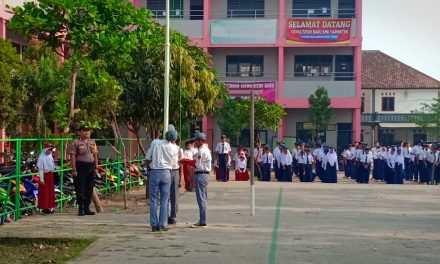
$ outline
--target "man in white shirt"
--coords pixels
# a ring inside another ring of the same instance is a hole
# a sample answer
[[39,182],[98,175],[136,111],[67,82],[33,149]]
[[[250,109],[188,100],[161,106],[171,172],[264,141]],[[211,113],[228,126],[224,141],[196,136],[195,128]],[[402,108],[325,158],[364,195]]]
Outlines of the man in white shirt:
[[365,146],[363,151],[360,157],[360,161],[361,171],[362,172],[360,176],[357,180],[358,183],[368,184],[369,182],[369,178],[371,165],[373,162],[373,154],[369,147],[367,146]]
[[229,155],[231,151],[231,149],[230,145],[226,140],[226,136],[222,134],[221,138],[221,142],[218,143],[215,149],[215,152],[217,156],[219,169],[219,178],[218,180],[223,182],[227,182],[229,178],[229,172],[228,167]]
[[196,168],[194,178],[195,183],[196,197],[199,209],[199,221],[192,227],[205,227],[207,224],[206,218],[207,202],[207,187],[209,182],[208,177],[211,170],[211,162],[212,160],[211,153],[206,142],[206,137],[204,133],[197,133],[193,139],[196,148],[198,148],[198,153],[197,153],[195,166]]
[[[171,171],[178,162],[178,149],[174,143],[177,139],[177,131],[173,130],[168,130],[165,135],[165,139],[157,139],[152,141],[146,155],[147,165],[151,170],[151,173],[149,178],[150,208],[150,224],[152,228],[152,232],[167,231],[168,209],[168,199],[170,191],[171,179]],[[157,214],[157,204],[160,196],[160,209],[159,220]]]

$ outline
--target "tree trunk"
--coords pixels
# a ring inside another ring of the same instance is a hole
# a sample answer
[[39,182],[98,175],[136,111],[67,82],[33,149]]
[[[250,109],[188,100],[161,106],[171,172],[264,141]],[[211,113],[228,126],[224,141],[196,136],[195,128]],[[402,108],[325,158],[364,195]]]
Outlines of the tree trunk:
[[122,150],[121,156],[123,163],[125,175],[123,187],[124,205],[124,209],[127,209],[127,189],[126,191],[129,176],[130,172],[130,164],[128,164],[128,160],[126,157],[126,150],[125,145],[122,139],[122,136],[119,129],[117,119],[115,113],[111,113],[112,121],[112,127],[116,132],[115,136],[119,139],[121,140]]
[[42,122],[41,118],[42,116],[42,104],[41,106],[40,102],[35,102],[34,105],[35,114],[34,127],[35,136],[38,138],[42,137],[43,133],[44,133],[43,129],[44,129],[41,124]]
[[70,95],[69,114],[69,119],[68,124],[64,131],[62,132],[66,133],[69,133],[70,129],[70,124],[72,121],[74,117],[75,111],[75,100],[76,86],[76,82],[79,69],[78,64],[77,62],[74,62],[72,66],[71,73],[71,77],[69,87],[70,91]]
[[126,124],[127,129],[133,133],[135,134],[142,156],[143,155],[145,158],[146,152],[142,144],[141,143],[139,133],[139,127],[130,123],[131,124]]

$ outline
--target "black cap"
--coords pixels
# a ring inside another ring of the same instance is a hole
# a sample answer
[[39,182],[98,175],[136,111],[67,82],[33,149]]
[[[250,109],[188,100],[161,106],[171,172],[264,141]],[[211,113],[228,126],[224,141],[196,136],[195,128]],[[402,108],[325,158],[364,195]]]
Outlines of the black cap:
[[81,132],[83,130],[91,130],[91,127],[87,125],[81,125],[80,128]]

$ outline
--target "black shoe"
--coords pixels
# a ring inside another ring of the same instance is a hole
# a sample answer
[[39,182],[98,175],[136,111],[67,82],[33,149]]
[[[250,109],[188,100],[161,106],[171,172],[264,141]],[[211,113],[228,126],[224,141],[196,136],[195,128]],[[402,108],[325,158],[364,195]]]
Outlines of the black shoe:
[[168,224],[171,225],[175,224],[178,222],[174,219],[170,218],[168,220]]
[[90,211],[84,211],[84,214],[87,215],[95,215],[95,212],[93,212],[89,210]]
[[163,226],[162,227],[161,225],[160,230],[165,232],[169,230],[167,227]]
[[78,216],[84,216],[85,214],[84,215],[84,210],[81,210],[81,208],[78,212]]
[[159,232],[160,231],[160,227],[156,226],[153,226],[152,228],[152,232]]
[[208,225],[206,223],[202,223],[198,222],[198,223],[192,225],[191,227],[195,228],[200,227],[205,227]]

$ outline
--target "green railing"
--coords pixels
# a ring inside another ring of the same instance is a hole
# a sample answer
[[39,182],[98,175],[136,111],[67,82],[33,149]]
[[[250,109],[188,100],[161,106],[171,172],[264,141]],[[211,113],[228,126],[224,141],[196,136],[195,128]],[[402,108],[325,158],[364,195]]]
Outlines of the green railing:
[[[69,144],[73,139],[67,138],[27,139],[22,139],[2,139],[0,142],[4,143],[7,151],[0,154],[0,189],[0,196],[4,201],[0,200],[4,205],[0,217],[10,214],[12,210],[17,220],[30,210],[35,211],[36,204],[32,204],[28,205],[23,197],[20,193],[20,189],[22,178],[34,175],[38,175],[38,171],[28,172],[23,170],[23,165],[32,159],[36,162],[45,142],[50,142],[55,146],[56,150],[54,154],[55,161],[58,166],[54,172],[57,176],[59,189],[58,195],[56,199],[57,206],[60,211],[64,211],[65,203],[76,200],[74,195],[65,194],[64,185],[67,178],[72,179],[70,176],[71,169],[68,152]],[[136,139],[130,138],[121,138],[117,139],[95,139],[99,150],[98,155],[100,168],[104,168],[103,179],[100,179],[101,185],[95,189],[106,197],[112,192],[116,193],[120,193],[124,185],[129,188],[143,184],[145,178],[139,171],[132,175],[133,169],[136,169],[133,163],[142,164],[144,160],[139,143]],[[13,209],[6,209],[8,203],[13,205]],[[125,152],[126,161],[122,156],[124,152],[123,145],[125,145]],[[146,140],[142,139],[141,144],[146,145]],[[6,176],[4,174],[8,168],[10,173]]]

